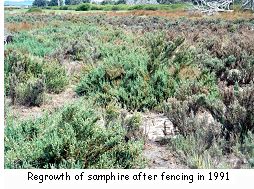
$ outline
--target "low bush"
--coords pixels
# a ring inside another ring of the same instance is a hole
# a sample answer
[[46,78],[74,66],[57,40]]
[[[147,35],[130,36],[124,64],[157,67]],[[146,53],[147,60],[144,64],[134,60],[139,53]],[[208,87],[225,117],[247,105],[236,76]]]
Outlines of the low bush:
[[27,10],[27,13],[42,13],[44,11],[42,9],[38,8],[29,8],[31,9]]
[[54,61],[50,62],[44,62],[39,58],[31,56],[22,53],[18,51],[7,50],[5,60],[5,76],[6,81],[5,86],[5,94],[10,96],[13,104],[17,104],[16,103],[29,106],[39,106],[43,103],[44,99],[44,95],[45,91],[57,93],[63,91],[65,87],[68,83],[68,79],[66,73],[65,68],[58,63]]
[[154,6],[150,5],[146,5],[146,7],[145,5],[143,9],[146,10],[150,10],[154,11],[159,9],[159,7]]
[[32,78],[28,79],[26,83],[21,83],[16,86],[15,91],[15,102],[27,106],[40,106],[43,104],[45,97],[45,80],[44,76],[40,76],[42,77],[36,79]]
[[29,56],[18,51],[13,51],[9,50],[11,51],[6,51],[5,64],[5,73],[6,79],[8,79],[9,86],[6,86],[5,91],[7,95],[11,95],[10,96],[14,105],[17,100],[18,96],[20,96],[18,91],[17,90],[18,86],[26,84],[29,79],[32,78],[38,78],[42,73],[42,63],[39,59],[33,58]]
[[[181,162],[182,163],[193,169],[202,169],[229,168],[233,168],[233,166],[231,165],[223,159],[223,155],[224,155],[221,149],[223,142],[224,141],[216,141],[212,142],[211,146],[207,149],[207,142],[203,143],[204,139],[205,139],[202,133],[201,129],[197,134],[192,133],[187,136],[188,137],[184,137],[181,135],[177,136],[169,142],[169,149],[173,151],[173,152],[176,156]],[[200,124],[200,128],[202,128],[203,124],[202,127]]]
[[17,79],[21,82],[25,82],[30,76],[37,77],[42,73],[42,63],[41,59],[35,58],[37,57],[30,56],[19,51],[12,50],[8,50],[6,51],[5,52],[5,73],[8,74],[12,73],[16,75]]
[[53,9],[53,7],[47,6],[42,8],[45,9],[49,10]]
[[142,168],[145,164],[141,155],[142,145],[141,141],[133,141],[125,142],[124,138],[125,132],[122,127],[118,124],[113,125],[107,129],[97,124],[99,117],[94,108],[89,104],[82,102],[83,106],[80,106],[80,103],[66,106],[61,110],[50,115],[47,115],[34,121],[23,121],[14,126],[10,124],[5,127],[5,168],[69,168],[67,169],[76,168],[82,169],[87,168]]
[[[23,31],[21,31],[16,35],[15,36],[15,41],[8,46],[7,49],[14,49],[18,51],[20,51],[26,54],[30,54],[36,56],[44,57],[54,52],[54,51],[59,45],[55,40],[53,43],[52,39],[46,38],[44,37],[46,36],[34,37],[33,35]],[[31,24],[28,28],[29,31]],[[23,26],[26,27],[26,25]]]
[[89,3],[85,3],[80,5],[76,8],[76,11],[89,11],[91,9],[91,5]]
[[[98,93],[100,98],[104,98],[104,100],[98,100],[104,102],[108,97],[115,98],[123,107],[125,106],[130,109],[135,109],[142,110],[146,108],[152,108],[173,94],[174,82],[167,70],[168,62],[177,46],[183,42],[177,44],[177,40],[174,42],[164,42],[165,36],[159,35],[150,40],[143,42],[146,47],[147,52],[145,55],[143,50],[139,50],[124,46],[112,46],[107,49],[108,52],[104,55],[102,51],[102,56],[106,56],[104,64],[100,65],[96,68],[92,70],[83,77],[76,89],[76,92],[80,95],[86,95]],[[107,103],[111,101],[110,99]]]
[[141,139],[145,139],[144,136],[145,138],[144,132],[142,127],[141,129],[142,118],[141,120],[141,115],[137,113],[134,113],[133,115],[125,120],[124,128],[125,128],[127,132],[125,136],[125,141],[132,141],[132,140],[136,141]]
[[120,10],[120,7],[116,6],[112,6],[111,10],[113,11],[117,11]]
[[[109,11],[126,10],[164,10],[183,10],[190,6],[190,5],[182,3],[183,4],[174,4],[164,5],[160,4],[156,5],[135,5],[117,4],[105,4],[97,5],[86,3],[86,5],[72,6],[68,6],[70,10],[70,7],[75,8],[76,11],[80,11],[99,10]],[[83,6],[83,8],[81,7]]]
[[[171,99],[166,103],[164,111],[172,122],[176,130],[179,134],[171,140],[169,142],[169,147],[184,164],[191,168],[228,168],[233,166],[223,158],[226,149],[227,141],[222,135],[223,129],[223,124],[213,118],[213,116],[209,113],[209,109],[211,105],[208,98],[206,100],[204,96],[196,96],[184,101],[180,101],[176,99]],[[213,107],[213,111],[220,110],[220,107]],[[221,102],[216,102],[219,106]]]
[[96,5],[92,4],[91,6],[91,10],[103,10],[103,6],[99,5]]
[[[244,162],[246,157],[249,162],[249,166],[253,166],[252,163],[253,156],[252,151],[248,146],[253,145],[249,142],[249,138],[253,129],[254,120],[252,104],[254,103],[254,100],[250,94],[253,89],[253,85],[248,87],[244,87],[239,91],[235,91],[235,89],[230,87],[226,87],[221,95],[222,100],[218,99],[219,98],[211,99],[203,95],[193,95],[184,100],[173,99],[169,100],[164,110],[180,135],[179,142],[178,140],[172,140],[171,147],[173,147],[175,152],[179,154],[179,158],[185,157],[184,162],[188,164],[188,161],[197,156],[200,160],[205,159],[204,154],[210,159],[209,167],[217,168],[223,164],[231,167],[235,165],[230,165],[220,154],[225,155],[230,154],[239,158],[239,161]],[[214,144],[219,150],[217,157],[216,162],[212,162],[213,158],[214,148],[213,150]],[[243,155],[239,156],[239,154],[245,154],[248,153],[252,154],[247,156]],[[201,168],[203,165],[198,166],[196,164],[194,168]],[[188,146],[187,144],[194,142],[192,145]],[[205,114],[201,112],[211,112]],[[186,146],[182,146],[185,142]],[[206,150],[206,154],[202,153]]]
[[134,5],[132,6],[131,6],[127,9],[130,10],[140,10],[144,9],[144,5]]
[[63,10],[68,10],[70,8],[67,6],[62,6],[58,9]]
[[58,93],[59,93],[64,90],[66,86],[68,83],[68,79],[66,71],[64,67],[57,62],[55,61],[50,62],[44,63],[43,68],[43,74],[45,75],[45,79],[46,87],[49,92]]
[[252,132],[248,132],[245,137],[243,141],[243,143],[240,148],[241,150],[242,148],[242,152],[246,157],[247,155],[248,162],[251,168],[253,168],[254,166],[254,141],[253,143],[254,139],[254,134]]

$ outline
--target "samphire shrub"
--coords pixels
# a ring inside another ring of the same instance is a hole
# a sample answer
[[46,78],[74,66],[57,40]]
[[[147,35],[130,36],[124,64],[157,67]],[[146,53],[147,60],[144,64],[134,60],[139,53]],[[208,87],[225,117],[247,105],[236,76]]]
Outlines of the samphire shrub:
[[125,44],[119,45],[112,45],[110,40],[107,50],[101,50],[101,53],[104,58],[104,62],[86,74],[84,76],[81,80],[76,89],[77,94],[82,95],[87,95],[96,94],[98,101],[105,103],[109,103],[112,99],[116,99],[122,106],[131,109],[135,109],[142,110],[148,108],[152,108],[166,99],[173,93],[174,82],[168,70],[169,59],[171,58],[176,48],[182,44],[183,40],[177,39],[174,41],[167,41],[164,34],[154,34],[153,39],[151,34],[148,39],[140,41],[145,48],[135,48],[131,45],[126,46]]
[[20,51],[6,50],[5,65],[4,66],[6,79],[5,88],[5,94],[11,98],[12,104],[20,104],[30,106],[39,106],[43,103],[44,99],[44,95],[46,91],[57,93],[63,91],[65,87],[68,83],[67,75],[64,67],[55,61],[42,61],[40,58],[31,56],[25,53],[19,52]]
[[[91,168],[140,168],[144,166],[144,162],[141,156],[142,143],[139,141],[133,141],[125,142],[124,137],[126,132],[118,122],[110,127],[106,128],[98,124],[98,114],[92,105],[84,102],[79,103],[66,106],[58,111],[35,120],[22,121],[17,123],[10,120],[7,120],[7,125],[5,128],[5,168]],[[13,119],[11,117],[6,119]]]
[[13,104],[18,103],[25,105],[35,105],[40,106],[43,102],[43,97],[45,90],[45,82],[42,75],[42,63],[39,59],[32,58],[27,55],[14,51],[7,51],[8,54],[5,59],[5,74],[9,81],[9,85],[6,89],[6,94],[9,95]]
[[15,93],[15,102],[23,105],[30,106],[38,106],[42,105],[45,99],[45,80],[44,76],[39,77],[41,78],[32,78],[28,79],[26,83],[21,83],[16,86]]
[[[236,158],[240,162],[248,161],[248,165],[241,165],[244,166],[253,166],[253,153],[252,148],[253,144],[250,140],[253,134],[253,126],[254,121],[253,117],[253,105],[254,101],[253,96],[253,83],[251,85],[234,89],[233,87],[226,87],[221,90],[221,99],[211,99],[207,96],[201,95],[193,95],[188,98],[183,100],[169,99],[164,108],[164,113],[166,113],[180,135],[175,139],[171,140],[170,146],[188,166],[196,168],[209,168],[230,167],[236,166],[221,157],[230,154]],[[209,112],[205,114],[201,112]]]
[[48,62],[43,65],[43,74],[45,75],[45,79],[46,87],[49,92],[58,93],[62,92],[65,88],[68,83],[68,79],[66,71],[64,67],[57,62],[55,61],[51,61],[53,62]]

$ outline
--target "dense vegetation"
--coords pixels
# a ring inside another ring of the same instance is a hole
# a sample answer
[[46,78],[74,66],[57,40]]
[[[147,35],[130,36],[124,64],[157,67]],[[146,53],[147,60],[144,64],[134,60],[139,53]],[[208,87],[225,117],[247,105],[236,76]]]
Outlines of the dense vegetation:
[[[179,134],[166,142],[177,158],[190,168],[230,168],[229,159],[237,157],[241,160],[244,167],[254,167],[254,67],[254,18],[230,21],[219,19],[196,19],[190,20],[185,18],[170,20],[158,17],[141,17],[135,16],[113,17],[101,15],[95,16],[80,16],[72,14],[35,14],[26,13],[6,16],[6,27],[14,33],[16,40],[5,47],[5,95],[11,98],[13,104],[20,104],[28,106],[40,106],[43,102],[45,93],[61,93],[70,83],[75,85],[75,92],[82,97],[76,104],[71,104],[34,120],[16,120],[6,106],[5,149],[5,168],[138,168],[146,166],[142,157],[143,137],[127,137],[130,131],[139,131],[140,120],[137,116],[127,120],[121,117],[121,110],[136,111],[152,111],[163,112],[172,122]],[[68,74],[63,62],[82,64],[79,73]]]
[[12,118],[7,118],[7,125],[5,132],[5,167],[8,168],[91,168],[142,168],[144,165],[141,154],[142,143],[133,141],[126,143],[124,139],[125,131],[117,120],[106,129],[96,123],[99,118],[97,112],[92,105],[82,103],[82,107],[78,104],[70,105],[61,110],[33,121],[31,120],[14,124]]
[[54,6],[44,7],[45,9],[58,10],[67,10],[86,11],[118,11],[137,10],[154,10],[152,11],[159,10],[171,11],[176,10],[183,10],[191,6],[187,3],[182,3],[168,4],[170,5],[164,4],[154,4],[156,5],[150,4],[141,4],[137,5],[117,4],[96,4],[88,3],[84,3],[82,4],[74,5]]

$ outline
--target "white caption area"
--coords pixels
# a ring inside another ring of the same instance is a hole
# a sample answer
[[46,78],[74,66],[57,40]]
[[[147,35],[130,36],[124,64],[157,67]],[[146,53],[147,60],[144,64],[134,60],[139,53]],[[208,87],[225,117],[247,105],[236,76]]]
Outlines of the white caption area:
[[5,184],[5,188],[11,189],[18,188],[34,189],[35,188],[51,188],[55,187],[68,188],[74,186],[79,188],[90,187],[117,188],[122,187],[126,188],[135,187],[135,188],[142,187],[156,188],[161,187],[165,188],[175,187],[202,188],[206,187],[210,188],[221,187],[233,188],[245,185],[251,184],[254,174],[254,170],[223,170],[225,169],[211,170],[168,170],[161,169],[155,170],[145,170],[139,169],[141,170],[4,170]]

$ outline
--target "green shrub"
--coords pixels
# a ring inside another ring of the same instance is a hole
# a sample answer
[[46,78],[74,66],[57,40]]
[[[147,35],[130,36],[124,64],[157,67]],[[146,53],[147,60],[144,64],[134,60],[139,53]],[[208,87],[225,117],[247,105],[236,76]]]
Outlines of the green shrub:
[[153,86],[153,92],[157,102],[162,102],[166,99],[168,98],[173,94],[174,90],[174,83],[173,79],[169,74],[167,71],[166,66],[159,69],[152,75],[150,85]]
[[144,138],[143,128],[141,128],[142,119],[140,114],[136,112],[132,115],[132,116],[126,119],[124,125],[123,125],[126,131],[125,139],[127,142],[132,141],[136,141]]
[[[64,90],[65,87],[68,83],[68,79],[66,73],[65,68],[55,61],[49,62],[45,62],[43,63],[40,59],[23,54],[19,52],[13,51],[6,51],[8,55],[5,60],[5,70],[6,78],[10,84],[9,86],[5,88],[7,94],[10,94],[11,100],[18,102],[15,100],[21,91],[17,91],[17,87],[26,83],[31,79],[38,78],[41,74],[45,75],[45,79],[46,89],[50,92],[58,93]],[[29,95],[27,93],[33,89],[25,89],[27,90],[22,92],[27,94],[25,96]],[[22,100],[22,104],[28,104],[32,105],[37,103],[27,103]],[[19,98],[25,99],[25,97],[21,97]]]
[[4,53],[6,53],[5,62],[5,72],[7,75],[11,74],[15,74],[19,82],[24,82],[31,77],[38,77],[42,72],[42,61],[39,59],[35,57],[33,57],[27,54],[25,54],[19,51],[8,50]]
[[[123,46],[109,46],[106,50],[102,49],[101,52],[104,57],[104,64],[100,65],[96,68],[92,70],[83,77],[76,89],[76,92],[80,95],[89,95],[99,93],[97,101],[105,102],[109,103],[114,97],[123,107],[125,106],[130,109],[135,109],[142,110],[146,108],[152,108],[168,98],[173,94],[174,86],[174,82],[168,71],[169,60],[172,56],[177,46],[181,45],[184,39],[179,40],[178,37],[174,42],[170,41],[165,42],[165,35],[160,33],[153,35],[151,34],[142,41],[145,46],[146,54],[144,54],[144,50],[135,50],[129,46],[121,45]],[[114,38],[120,37],[122,35],[116,33]]]
[[96,5],[92,4],[91,6],[91,10],[103,10],[103,6],[99,5]]
[[145,5],[143,9],[146,10],[150,10],[154,11],[159,9],[160,8],[155,5],[146,5],[146,7]]
[[40,78],[36,79],[32,78],[28,79],[26,83],[25,84],[23,83],[18,84],[15,89],[15,102],[17,102],[20,104],[28,106],[39,106],[43,104],[45,97],[44,98],[45,92],[45,82],[43,76]]
[[64,52],[60,52],[60,53],[64,53],[74,60],[76,60],[81,61],[79,60],[87,61],[91,61],[91,62],[97,58],[93,58],[94,53],[98,53],[96,52],[94,52],[92,48],[87,48],[92,45],[85,40],[82,41],[76,41],[69,44],[65,44],[65,45],[63,49]]
[[[23,54],[30,54],[34,56],[45,57],[43,56],[48,55],[54,52],[59,46],[59,44],[55,38],[53,42],[53,39],[51,38],[46,38],[43,35],[47,35],[49,34],[44,31],[43,32],[42,36],[36,36],[29,33],[27,32],[21,31],[16,35],[15,36],[15,42],[10,44],[7,49],[10,49],[23,52]],[[56,28],[55,31],[56,33]]]
[[6,96],[10,95],[10,78],[9,74],[5,73],[4,74],[4,93]]
[[254,139],[254,134],[249,131],[246,135],[244,139],[244,141],[240,148],[241,152],[247,156],[248,162],[251,168],[253,168],[254,166],[254,141],[253,143]]
[[42,13],[43,12],[42,9],[38,8],[29,8],[31,9],[27,10],[27,13]]
[[[216,121],[209,117],[209,113],[201,114],[200,116],[200,110],[207,112],[211,109],[208,107],[214,104],[221,105],[221,102],[214,102],[210,103],[208,98],[207,100],[205,96],[199,95],[200,96],[195,96],[184,101],[179,101],[175,99],[171,99],[166,103],[164,111],[172,122],[175,128],[180,134],[170,140],[169,145],[170,148],[184,164],[191,168],[222,168],[225,166],[230,166],[223,160],[223,156],[225,152],[225,148],[226,138],[221,137],[222,131],[222,124]],[[213,107],[213,111],[215,111],[219,108]]]
[[[76,92],[80,95],[88,95],[96,93],[101,93],[100,97],[109,97],[112,99],[115,97],[122,106],[126,105],[129,109],[141,109],[145,107],[150,107],[154,104],[155,100],[153,95],[151,86],[147,82],[145,78],[148,75],[146,67],[145,57],[132,50],[128,54],[124,51],[115,56],[112,56],[112,59],[107,59],[108,62],[104,64],[99,66],[91,71],[81,79],[81,81],[77,87]],[[117,54],[116,50],[113,54]],[[118,63],[114,61],[118,59]],[[120,54],[126,54],[123,56]],[[105,102],[105,98],[103,101]]]
[[[225,87],[222,97],[222,102],[218,97],[209,99],[209,96],[201,95],[191,95],[190,93],[188,97],[181,100],[171,99],[164,108],[164,113],[166,112],[169,118],[180,134],[180,142],[176,140],[172,140],[171,147],[174,147],[174,152],[179,153],[179,157],[185,157],[184,162],[189,165],[194,164],[196,169],[204,166],[195,164],[203,161],[205,153],[203,155],[204,147],[207,151],[207,156],[210,160],[209,166],[212,165],[212,167],[217,168],[222,165],[214,164],[211,160],[213,159],[212,154],[214,144],[223,154],[234,154],[238,156],[237,154],[252,153],[251,150],[248,152],[249,139],[245,139],[253,129],[254,118],[252,105],[254,101],[251,95],[253,88],[252,86],[242,88],[242,90],[234,92],[234,87]],[[200,116],[200,110],[210,112],[215,122],[200,122],[197,116]],[[225,164],[230,167],[234,165],[230,165],[222,158],[215,160]],[[194,157],[202,158],[198,162],[194,163],[196,160],[188,163]],[[252,155],[248,155],[248,159],[251,163]],[[195,144],[183,146],[181,145],[191,143]],[[237,147],[239,142],[241,147]],[[174,142],[178,143],[176,147]]]
[[141,155],[142,143],[138,141],[131,141],[127,143],[124,140],[125,132],[120,125],[116,124],[106,129],[96,124],[99,118],[97,112],[89,104],[82,102],[83,107],[78,103],[74,105],[68,105],[61,110],[50,115],[47,115],[34,121],[22,121],[15,126],[10,124],[5,127],[5,168],[80,168],[143,168],[144,162]]
[[52,10],[54,8],[50,6],[46,6],[48,7],[43,7],[43,9]]
[[[10,95],[13,104],[18,103],[26,105],[40,105],[42,102],[41,97],[44,92],[44,84],[43,84],[36,80],[36,78],[39,78],[42,73],[42,63],[40,59],[37,59],[26,54],[22,54],[21,52],[17,51],[6,51],[7,55],[5,59],[5,71],[6,81],[5,85],[10,84],[5,89],[6,94]],[[37,86],[43,85],[41,91],[36,91]],[[38,101],[36,99],[38,95]],[[28,99],[31,98],[31,100]]]
[[63,10],[68,10],[70,8],[67,6],[62,6],[58,9]]
[[223,61],[217,58],[212,58],[211,57],[207,58],[206,60],[204,60],[203,64],[204,66],[212,71],[213,71],[218,74],[219,74],[223,71],[225,71],[225,67],[224,66]]
[[[177,37],[174,41],[170,41],[166,38],[165,33],[160,32],[156,33],[151,32],[146,35],[143,42],[146,47],[146,49],[150,58],[147,68],[150,73],[154,73],[159,67],[164,65],[164,66],[169,64],[169,60],[172,56],[177,47],[181,45],[184,41],[184,38],[181,38]],[[176,60],[178,56],[175,56],[177,57],[173,60]],[[178,61],[181,63],[183,62]]]
[[120,7],[118,6],[112,6],[112,10],[111,8],[112,11],[116,11],[120,10]]
[[130,10],[140,10],[144,9],[144,5],[134,5],[132,6],[131,6],[127,9]]
[[223,159],[223,153],[221,149],[221,145],[223,144],[223,141],[214,141],[208,149],[206,149],[206,147],[207,143],[203,143],[204,139],[202,134],[198,133],[194,134],[193,133],[185,137],[184,137],[180,135],[172,139],[169,143],[169,149],[173,151],[176,156],[181,162],[182,163],[193,169],[206,169],[227,168],[232,168],[232,167],[229,163],[224,160]]
[[141,125],[142,121],[141,115],[138,113],[136,113],[128,119],[126,120],[127,130],[130,131],[135,130],[139,130]]
[[108,104],[110,105],[106,106],[105,118],[106,124],[108,127],[108,123],[113,121],[114,122],[119,117],[120,113],[120,108],[112,104]]
[[46,87],[49,92],[58,93],[59,93],[64,90],[66,86],[68,83],[68,77],[67,77],[65,68],[55,61],[50,62],[44,63],[43,68],[43,74],[45,75],[45,79]]
[[91,5],[89,3],[85,3],[80,5],[76,8],[76,11],[89,11],[91,9]]

